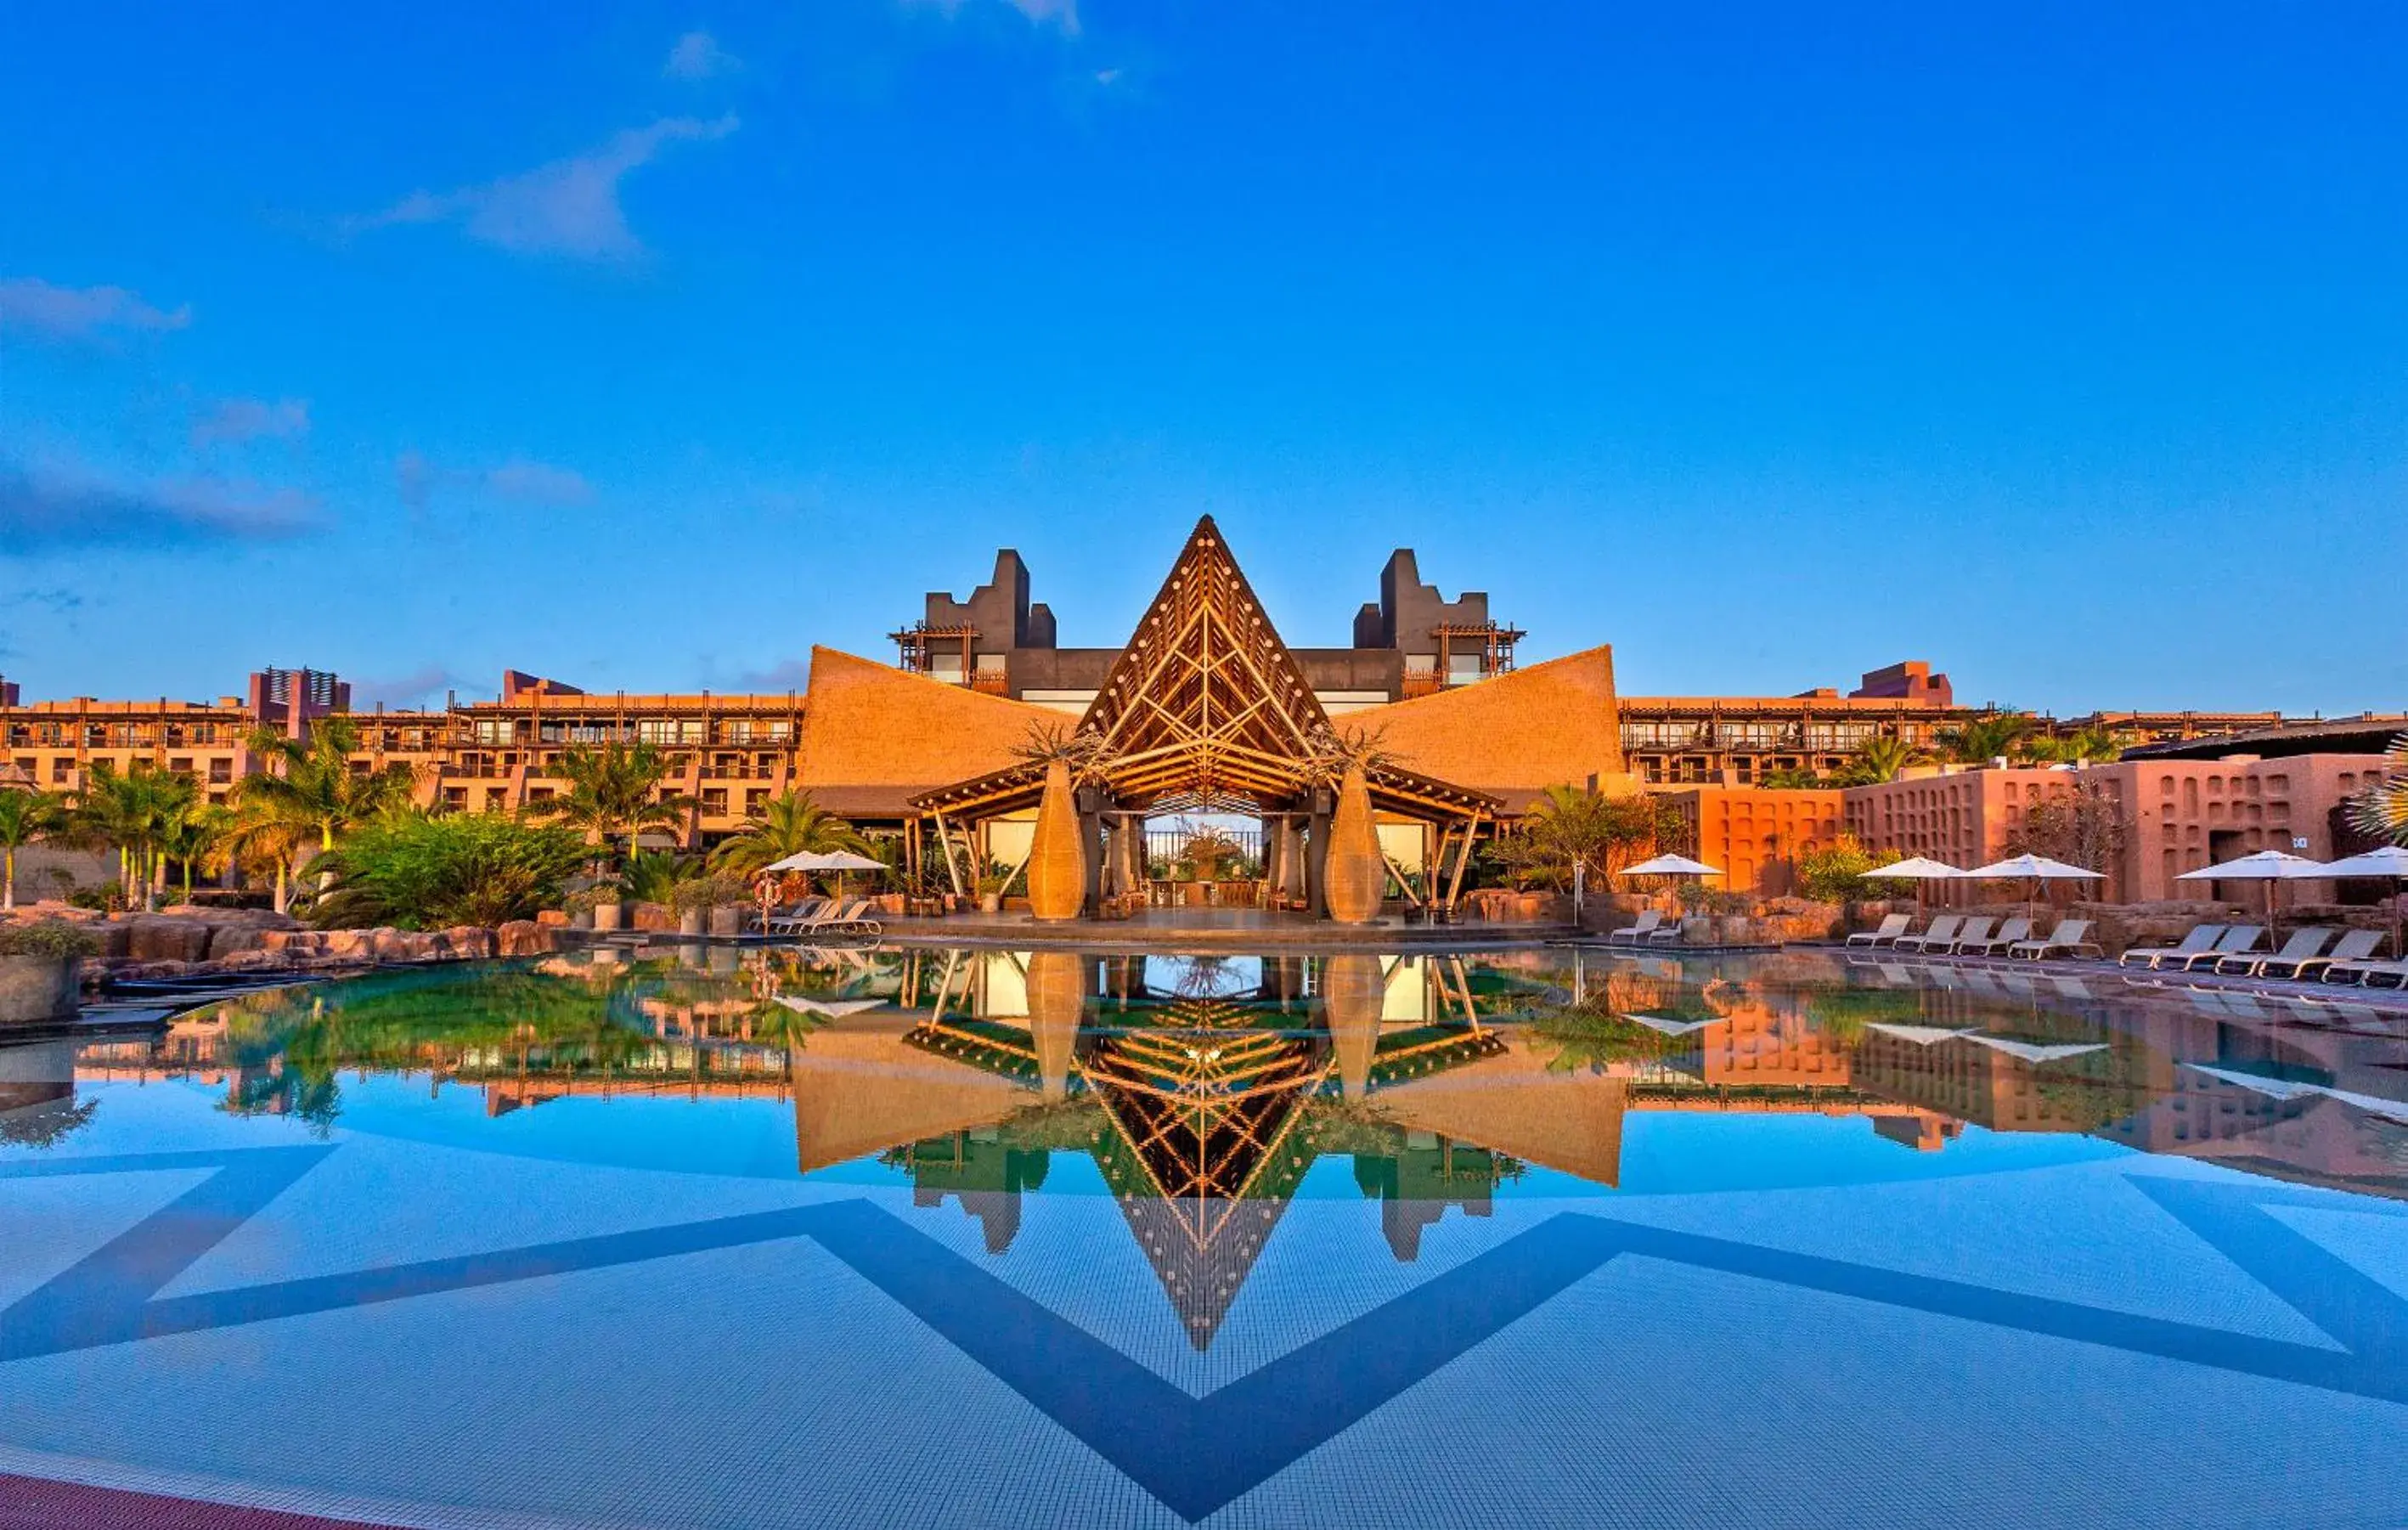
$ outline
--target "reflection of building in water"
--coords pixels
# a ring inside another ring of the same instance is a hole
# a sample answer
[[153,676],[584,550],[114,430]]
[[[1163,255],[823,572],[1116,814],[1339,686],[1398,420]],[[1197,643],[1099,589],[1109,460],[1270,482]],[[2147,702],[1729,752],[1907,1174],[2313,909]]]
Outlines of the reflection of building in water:
[[[1359,1189],[1383,1202],[1384,1230],[1400,1259],[1417,1256],[1421,1230],[1452,1205],[1484,1215],[1497,1177],[1516,1168],[1502,1156],[1334,1107],[1503,1052],[1505,1044],[1477,1018],[1460,960],[1340,955],[1316,964],[1290,958],[1236,962],[993,952],[967,954],[951,964],[926,1017],[906,1038],[916,1048],[1037,1093],[1045,1104],[968,1141],[924,1138],[889,1155],[925,1197],[954,1192],[969,1173],[975,1195],[1008,1199],[1037,1183],[1012,1156],[1036,1141],[1089,1152],[1195,1345],[1208,1345],[1307,1171],[1326,1153],[1352,1153]],[[1017,1224],[1017,1210],[962,1195],[996,1249]],[[983,1134],[999,1156],[981,1158]]]

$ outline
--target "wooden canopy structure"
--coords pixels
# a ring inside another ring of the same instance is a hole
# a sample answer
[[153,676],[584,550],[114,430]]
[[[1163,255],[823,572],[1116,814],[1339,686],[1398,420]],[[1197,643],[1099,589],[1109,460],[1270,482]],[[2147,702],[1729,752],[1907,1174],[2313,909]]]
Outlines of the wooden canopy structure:
[[[1261,813],[1304,807],[1333,731],[1329,716],[1266,613],[1210,515],[1202,518],[1075,729],[1098,761],[1094,782],[1121,810]],[[1492,795],[1389,763],[1369,772],[1374,807],[1441,822],[1496,815],[1501,803]],[[914,797],[921,810],[964,817],[992,816],[1031,807],[1042,793],[1043,767],[1019,763]]]

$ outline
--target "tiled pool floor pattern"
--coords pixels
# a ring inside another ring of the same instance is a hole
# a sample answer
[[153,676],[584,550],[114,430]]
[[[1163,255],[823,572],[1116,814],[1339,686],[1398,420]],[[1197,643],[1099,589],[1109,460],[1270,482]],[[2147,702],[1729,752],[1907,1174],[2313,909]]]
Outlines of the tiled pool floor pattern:
[[[309,1000],[310,1052],[271,1056],[233,1030],[172,1078],[113,1055],[40,1107],[70,1131],[0,1146],[0,1523],[297,1530],[325,1523],[453,1527],[864,1525],[1924,1527],[1940,1530],[2408,1525],[2408,1232],[2395,1036],[2286,1035],[2246,1018],[1990,1005],[2000,1046],[1945,1040],[1886,995],[1858,1000],[1879,1045],[1823,1034],[1848,1016],[1764,966],[1651,978],[1641,1046],[1558,1074],[1482,1042],[1322,1096],[1241,1227],[1260,1234],[1235,1263],[1181,1264],[1170,1211],[1110,1167],[1127,1099],[1039,1107],[1037,1078],[1006,1079],[1027,1022],[978,1014],[934,1052],[838,1036],[798,1044],[820,1069],[866,1055],[886,1106],[922,1111],[894,1153],[842,1068],[784,1096],[576,1092],[573,1071],[531,1090],[523,1054],[498,1085],[428,1084],[424,1035],[458,1035],[436,979]],[[702,1067],[702,1042],[752,1057],[782,1010],[722,1006],[722,1028],[672,1055],[699,1003],[752,991],[752,971],[510,990],[520,1033],[632,1037],[677,1068]],[[1766,1066],[1730,1109],[1694,1053],[1666,1073],[1657,1033],[1688,1037],[1743,989],[1753,1025],[1713,1067]],[[1480,1119],[1524,1136],[1519,1158],[1419,1125],[1492,1088]],[[491,1025],[444,1044],[439,1073],[494,1066]],[[1932,1127],[1965,1079],[2002,1080],[1937,1138]],[[2196,1142],[2264,1173],[2130,1144]],[[1845,1062],[1855,1084],[1783,1091]],[[1428,1018],[1373,1031],[1421,1046]]]
[[[2395,1286],[2408,1218],[2387,1205],[2185,1165],[2123,1161],[1958,1178],[1949,1278],[1866,1263],[1850,1229],[1819,1230],[1810,1191],[1521,1204],[1509,1218],[1442,1222],[1452,1253],[1377,1302],[1333,1289],[1241,1316],[1286,1348],[1241,1376],[1166,1376],[1025,1293],[986,1261],[921,1231],[959,1216],[886,1193],[494,1160],[478,1203],[456,1205],[454,1251],[330,1272],[304,1257],[280,1280],[273,1253],[318,1241],[280,1193],[341,1171],[408,1195],[413,1162],[487,1156],[337,1133],[331,1144],[58,1156],[0,1166],[0,1216],[20,1226],[67,1178],[148,1191],[113,1201],[115,1230],[80,1253],[37,1238],[0,1252],[0,1468],[405,1523],[1116,1523],[2143,1524],[2401,1523],[2408,1502],[2392,1464],[2408,1438],[2408,1308]],[[2102,1191],[2159,1255],[2170,1222],[2217,1292],[2203,1306],[2179,1279],[2142,1293],[2088,1257],[2087,1292],[2034,1292],[2057,1238],[2097,1238]],[[1360,1240],[1362,1206],[1302,1200],[1289,1210],[1306,1239]],[[1862,1222],[1916,1214],[1912,1186],[1857,1190]],[[1044,1198],[1047,1219],[1119,1220],[1102,1196]],[[179,1279],[237,1243],[246,1280]],[[2049,1221],[2066,1179],[2095,1207],[2060,1233]],[[1161,1293],[1115,1278],[1107,1299],[1161,1306]],[[634,1197],[564,1195],[624,1175]],[[429,1175],[456,1197],[476,1176]]]

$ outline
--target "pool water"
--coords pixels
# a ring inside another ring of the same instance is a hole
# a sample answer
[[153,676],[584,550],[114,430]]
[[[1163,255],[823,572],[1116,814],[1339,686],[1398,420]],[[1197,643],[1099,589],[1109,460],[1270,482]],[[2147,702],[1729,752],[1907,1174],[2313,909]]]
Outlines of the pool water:
[[1215,956],[983,949],[768,950],[685,946],[379,974],[223,999],[148,1037],[0,1046],[0,1494],[39,1479],[294,1513],[404,1525],[2389,1525],[2408,1516],[2408,1011],[2357,995],[2344,1003],[1814,953],[1702,960],[1555,947],[1455,953]]

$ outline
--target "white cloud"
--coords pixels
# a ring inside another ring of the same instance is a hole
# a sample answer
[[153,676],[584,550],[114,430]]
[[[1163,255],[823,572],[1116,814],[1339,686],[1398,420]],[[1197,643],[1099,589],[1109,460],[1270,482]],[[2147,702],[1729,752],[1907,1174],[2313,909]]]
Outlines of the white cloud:
[[535,503],[561,505],[580,504],[593,499],[592,486],[580,474],[568,469],[523,458],[515,458],[484,473],[483,484],[494,493],[508,498]]
[[37,278],[22,277],[0,280],[0,325],[14,325],[54,339],[88,338],[109,332],[174,330],[185,327],[192,321],[189,304],[169,311],[155,307],[125,288],[111,286],[82,288],[63,287]]
[[520,254],[552,255],[589,260],[622,260],[641,256],[643,248],[627,225],[619,197],[621,179],[652,161],[668,142],[715,140],[736,131],[739,123],[733,113],[708,122],[691,118],[662,119],[643,128],[623,131],[595,150],[486,183],[440,194],[418,192],[381,212],[348,222],[348,229],[362,230],[403,224],[458,224],[468,237]]
[[590,482],[575,470],[523,457],[514,457],[494,468],[480,469],[441,466],[414,450],[402,453],[395,460],[395,487],[406,507],[415,515],[425,512],[437,494],[465,488],[526,503],[548,505],[572,505],[591,502],[595,493]]
[[441,665],[430,663],[405,674],[389,678],[351,681],[353,706],[361,710],[372,710],[379,706],[402,710],[438,700],[442,692],[462,687],[466,682]]
[[709,32],[694,31],[682,35],[671,48],[662,71],[669,78],[696,81],[731,72],[741,67],[741,60],[722,49]]
[[[1055,25],[1067,36],[1077,36],[1082,29],[1075,0],[998,0],[1020,13],[1036,26]],[[936,7],[949,17],[959,16],[975,0],[903,0],[907,6]]]
[[236,443],[262,438],[283,439],[306,435],[310,426],[307,400],[289,398],[273,401],[247,398],[229,398],[219,401],[209,412],[194,421],[190,438],[196,448],[217,443]]
[[119,481],[56,464],[0,460],[0,553],[31,554],[92,547],[170,547],[283,541],[318,529],[317,501],[299,490],[213,478]]

